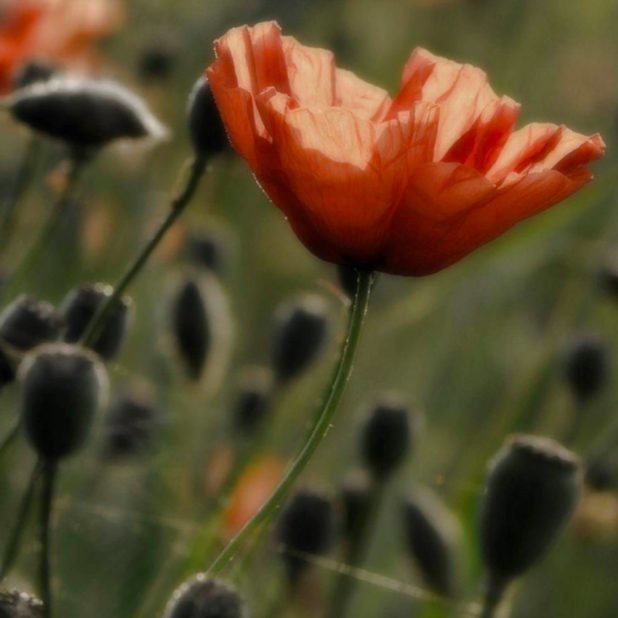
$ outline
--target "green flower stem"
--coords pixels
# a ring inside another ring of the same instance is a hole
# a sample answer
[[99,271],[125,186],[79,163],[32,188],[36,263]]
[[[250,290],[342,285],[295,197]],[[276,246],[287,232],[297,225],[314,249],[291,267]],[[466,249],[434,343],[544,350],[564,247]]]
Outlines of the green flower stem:
[[58,199],[36,237],[7,283],[3,293],[7,297],[11,297],[20,289],[24,282],[38,263],[42,255],[48,246],[64,216],[67,208],[70,203],[87,162],[91,159],[87,157],[75,155],[70,158],[70,166],[64,187]]
[[15,220],[15,215],[19,204],[25,196],[31,185],[32,180],[35,174],[39,163],[41,148],[41,142],[37,137],[31,136],[26,147],[13,187],[3,207],[2,214],[0,218],[0,248],[6,247],[13,231]]
[[37,463],[33,469],[25,491],[18,509],[16,519],[3,555],[2,563],[0,567],[0,581],[3,581],[9,573],[18,557],[21,546],[24,528],[28,520],[28,516],[32,503],[38,481],[43,471],[40,463]]
[[[365,561],[370,548],[372,537],[372,531],[375,527],[386,490],[387,482],[377,481],[373,488],[368,507],[353,536],[350,541],[344,560],[347,565],[354,569],[361,567]],[[328,618],[345,618],[358,580],[346,572],[340,572],[336,580],[328,612]]]
[[164,236],[184,211],[190,202],[206,169],[206,160],[198,157],[189,164],[189,173],[180,191],[172,201],[169,213],[139,254],[129,267],[116,286],[113,293],[98,310],[88,326],[81,340],[81,344],[86,347],[91,346],[97,339],[111,311],[129,286],[142,270],[149,258]]
[[51,551],[51,524],[52,512],[55,489],[55,484],[57,476],[57,463],[48,461],[42,464],[43,472],[41,505],[40,514],[40,541],[41,545],[40,552],[39,577],[41,598],[44,604],[43,611],[43,618],[52,618],[52,575],[50,549]]
[[347,333],[341,349],[341,353],[336,367],[328,395],[321,407],[307,439],[302,449],[287,471],[284,478],[264,505],[228,544],[210,566],[208,573],[212,575],[218,575],[233,561],[242,545],[259,529],[274,517],[296,481],[311,459],[314,453],[328,432],[352,371],[354,357],[369,301],[374,280],[374,273],[366,271],[359,271],[356,292],[351,306]]
[[5,454],[15,442],[19,434],[19,422],[15,421],[11,428],[8,431],[0,443],[0,458],[2,458]]

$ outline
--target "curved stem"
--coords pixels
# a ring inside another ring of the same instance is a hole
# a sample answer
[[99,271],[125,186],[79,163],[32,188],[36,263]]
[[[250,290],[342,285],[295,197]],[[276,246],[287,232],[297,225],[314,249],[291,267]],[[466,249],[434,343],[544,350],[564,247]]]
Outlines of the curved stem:
[[264,524],[268,523],[273,518],[328,431],[343,394],[352,370],[354,356],[367,309],[375,276],[372,272],[359,271],[356,291],[350,311],[347,333],[341,351],[328,394],[319,411],[313,426],[302,449],[287,471],[283,479],[268,500],[253,517],[228,544],[211,565],[208,574],[217,575],[233,560],[243,543]]
[[70,166],[64,187],[57,201],[39,231],[36,237],[7,283],[3,293],[7,297],[13,295],[21,286],[39,261],[41,256],[47,247],[63,217],[74,193],[84,168],[89,159],[85,157],[73,156],[70,160]]
[[105,322],[110,313],[123,294],[143,268],[151,255],[169,229],[185,210],[194,194],[206,169],[206,161],[200,157],[190,163],[190,170],[188,176],[179,193],[172,201],[169,213],[139,254],[129,267],[115,287],[113,293],[98,310],[92,319],[82,337],[81,344],[86,347],[90,346],[96,341]]
[[25,491],[18,509],[16,519],[3,555],[2,563],[0,567],[0,581],[4,580],[9,573],[18,557],[22,539],[23,533],[28,517],[38,480],[42,472],[42,466],[38,462],[33,469]]
[[20,164],[15,182],[4,205],[0,221],[0,247],[4,247],[7,245],[13,229],[15,220],[15,215],[18,206],[30,187],[31,181],[37,169],[41,147],[41,143],[36,136],[31,136],[27,145]]
[[40,516],[40,536],[41,548],[39,568],[39,575],[41,598],[44,604],[43,611],[44,618],[51,618],[52,614],[52,593],[51,584],[52,574],[50,555],[51,533],[51,520],[55,486],[57,474],[57,467],[55,462],[45,462],[43,465],[43,483]]

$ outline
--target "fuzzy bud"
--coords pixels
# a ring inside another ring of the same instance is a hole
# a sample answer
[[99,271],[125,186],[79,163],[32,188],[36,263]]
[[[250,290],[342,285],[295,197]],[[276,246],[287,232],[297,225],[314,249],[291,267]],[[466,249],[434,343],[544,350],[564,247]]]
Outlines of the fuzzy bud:
[[[63,338],[66,342],[74,343],[79,341],[97,312],[113,293],[113,287],[98,282],[97,284],[85,284],[71,291],[62,303],[61,308],[66,327]],[[97,353],[106,361],[110,361],[117,357],[126,337],[130,315],[131,302],[129,298],[125,296],[119,301],[108,315],[99,335],[91,347]]]
[[481,536],[482,554],[492,580],[507,581],[522,574],[541,558],[570,519],[578,499],[581,482],[580,463],[575,455],[553,440],[532,436],[518,435],[510,438],[490,465],[481,512]]
[[245,372],[240,381],[239,388],[233,408],[233,421],[236,429],[243,435],[254,435],[261,427],[270,409],[273,386],[272,374],[267,370],[260,368],[253,368],[252,370]]
[[282,511],[278,521],[276,535],[284,550],[284,557],[289,578],[292,583],[296,582],[308,563],[297,553],[315,555],[324,554],[331,548],[335,538],[337,526],[335,512],[331,499],[327,496],[314,490],[305,489],[295,493]]
[[118,139],[161,138],[165,136],[166,130],[147,108],[143,100],[116,82],[68,77],[57,77],[43,82],[39,82],[15,92],[8,100],[9,110],[16,120],[51,138],[60,140],[77,149],[96,149]]
[[187,259],[194,264],[220,275],[224,274],[226,270],[229,257],[228,252],[224,236],[220,234],[209,231],[198,235],[196,234],[188,236],[185,250]]
[[383,479],[393,473],[403,462],[410,451],[412,439],[412,433],[411,415],[407,406],[394,400],[385,400],[376,405],[371,411],[364,425],[361,437],[361,453],[363,461],[372,474],[377,478]]
[[457,568],[456,551],[459,540],[459,528],[457,522],[438,497],[428,490],[417,489],[403,504],[403,521],[405,538],[408,550],[421,575],[428,586],[438,594],[451,598],[456,595],[457,583]]
[[189,97],[188,108],[188,128],[193,147],[197,155],[205,160],[209,159],[227,149],[229,141],[211,89],[206,78],[202,76],[195,84]]
[[83,446],[89,435],[104,389],[105,376],[104,369],[95,355],[79,347],[67,344],[55,343],[39,347],[26,357],[20,367],[21,397],[20,407],[21,421],[29,441],[40,457],[54,461],[70,455]]
[[245,605],[237,591],[229,584],[223,580],[210,578],[204,574],[199,574],[177,588],[165,610],[164,618],[247,618],[247,613]]
[[607,348],[599,338],[591,336],[586,336],[578,339],[572,343],[568,351],[564,371],[566,380],[576,398],[581,401],[589,400],[599,392],[605,383],[607,378],[609,361]]
[[279,307],[275,316],[275,326],[273,338],[272,364],[276,380],[280,382],[286,382],[296,377],[305,370],[315,361],[325,344],[327,332],[327,314],[325,306],[321,299],[316,296],[307,296],[298,302],[287,303]]
[[42,601],[26,593],[15,590],[0,590],[0,618],[43,618],[44,613]]
[[177,351],[190,379],[197,380],[201,377],[211,345],[212,339],[211,327],[205,302],[199,285],[193,279],[186,279],[173,298],[171,313],[171,327]]
[[155,433],[159,426],[161,415],[159,410],[149,402],[144,399],[134,395],[126,394],[115,398],[106,414],[106,432],[104,452],[105,456],[114,460],[142,455],[150,448]]
[[343,533],[346,539],[351,540],[356,539],[362,530],[370,512],[374,493],[371,478],[362,471],[356,471],[346,478],[341,486],[339,494],[343,509],[342,521]]

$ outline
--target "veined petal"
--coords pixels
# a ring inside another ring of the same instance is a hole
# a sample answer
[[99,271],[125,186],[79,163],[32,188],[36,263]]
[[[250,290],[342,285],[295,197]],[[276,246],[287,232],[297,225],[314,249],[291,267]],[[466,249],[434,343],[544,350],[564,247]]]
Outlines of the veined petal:
[[358,116],[378,121],[384,118],[391,104],[391,99],[386,91],[359,78],[351,72],[343,69],[336,69],[335,76],[335,92],[334,105],[352,110]]

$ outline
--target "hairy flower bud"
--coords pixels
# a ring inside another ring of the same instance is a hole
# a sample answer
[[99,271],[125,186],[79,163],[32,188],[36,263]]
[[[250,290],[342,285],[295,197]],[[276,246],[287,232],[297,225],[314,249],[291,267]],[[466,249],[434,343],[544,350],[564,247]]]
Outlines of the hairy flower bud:
[[187,279],[183,283],[173,299],[171,320],[172,332],[179,355],[189,377],[195,380],[200,379],[211,345],[212,335],[208,312],[199,286],[193,279]]
[[343,509],[342,522],[343,534],[347,540],[351,540],[356,539],[361,531],[370,511],[372,500],[374,494],[372,480],[364,471],[354,471],[354,473],[345,478],[340,490],[339,494]]
[[297,302],[286,303],[279,307],[275,316],[275,326],[273,338],[272,363],[276,380],[280,382],[285,382],[296,377],[311,365],[323,348],[326,340],[327,328],[327,312],[324,304],[319,297],[311,295],[305,297]]
[[229,259],[227,243],[224,235],[209,230],[200,234],[193,234],[188,237],[185,250],[187,259],[196,265],[207,269],[219,275],[224,274],[227,268]]
[[5,308],[0,317],[0,386],[3,386],[15,380],[16,370],[20,355],[42,343],[57,340],[60,336],[62,324],[62,319],[60,315],[51,304],[23,294]]
[[[113,287],[98,282],[97,284],[85,284],[71,291],[62,303],[61,308],[65,323],[64,340],[70,343],[74,343],[80,340],[98,310],[113,295]],[[91,346],[105,361],[112,361],[118,354],[126,337],[130,314],[131,302],[129,298],[125,296],[119,301],[108,315],[99,335]]]
[[104,369],[95,355],[81,348],[69,344],[55,343],[38,347],[24,359],[19,371],[21,386],[21,398],[20,407],[21,421],[29,441],[39,456],[49,460],[56,460],[70,455],[81,447],[87,439],[104,390]]
[[483,557],[492,581],[507,581],[523,573],[542,557],[569,519],[577,502],[581,483],[580,464],[576,456],[553,440],[532,436],[518,435],[510,438],[491,463],[481,510],[481,541]]
[[372,474],[377,478],[383,478],[393,473],[403,462],[410,450],[413,436],[411,418],[411,414],[407,406],[394,400],[385,400],[377,404],[371,411],[364,425],[361,437],[361,453],[363,461]]
[[290,582],[295,583],[308,563],[299,554],[319,555],[326,553],[331,547],[334,541],[337,527],[334,507],[331,498],[320,492],[308,489],[303,489],[294,494],[282,511],[278,521],[276,535],[278,541],[283,545],[285,562]]
[[13,89],[17,90],[31,85],[35,83],[49,80],[55,75],[57,71],[56,67],[43,61],[33,61],[25,64],[18,68],[14,74],[12,81]]
[[131,394],[126,394],[115,397],[107,412],[105,422],[106,429],[105,434],[104,455],[110,459],[122,459],[141,455],[151,447],[154,435],[160,425],[161,413],[157,408],[144,398]]
[[0,590],[0,618],[43,618],[43,603],[38,599],[26,593],[15,590]]
[[576,398],[581,401],[586,401],[598,393],[606,382],[608,370],[608,349],[599,338],[592,336],[583,336],[574,341],[569,348],[566,359],[564,371],[566,380]]
[[165,618],[247,618],[246,606],[235,588],[223,580],[211,578],[204,574],[199,574],[177,588],[165,609]]
[[206,160],[224,151],[229,146],[228,138],[209,84],[205,77],[201,77],[195,84],[189,97],[188,108],[188,124],[189,134],[196,154]]
[[36,131],[80,149],[94,149],[102,147],[117,139],[162,138],[166,132],[164,128],[148,109],[143,100],[116,82],[68,77],[58,77],[42,82],[38,82],[15,92],[8,100],[9,109],[14,118]]
[[273,388],[273,380],[270,371],[262,368],[253,368],[242,375],[232,412],[234,425],[238,432],[244,435],[254,435],[261,427],[270,407]]
[[448,597],[455,597],[457,586],[457,572],[456,549],[459,539],[459,528],[455,519],[435,494],[425,489],[417,489],[403,504],[403,520],[405,537],[408,550],[421,575],[428,586],[438,594]]

